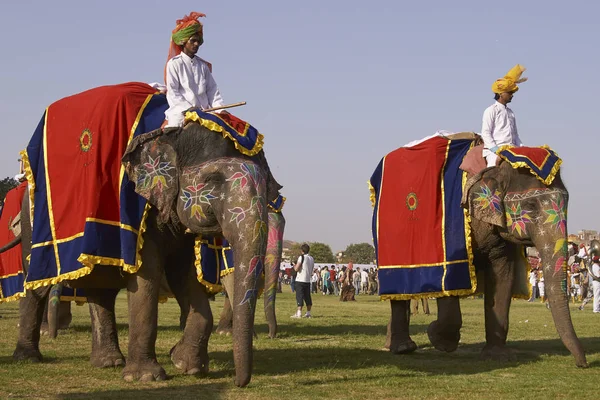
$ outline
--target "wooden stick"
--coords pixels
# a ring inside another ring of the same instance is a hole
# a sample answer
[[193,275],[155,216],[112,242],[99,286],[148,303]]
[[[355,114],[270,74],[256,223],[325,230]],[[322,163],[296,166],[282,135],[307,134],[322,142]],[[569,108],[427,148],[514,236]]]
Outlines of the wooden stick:
[[244,101],[236,103],[221,106],[217,107],[209,108],[210,109],[201,110],[204,112],[209,112],[224,109],[236,107],[246,105],[246,102]]

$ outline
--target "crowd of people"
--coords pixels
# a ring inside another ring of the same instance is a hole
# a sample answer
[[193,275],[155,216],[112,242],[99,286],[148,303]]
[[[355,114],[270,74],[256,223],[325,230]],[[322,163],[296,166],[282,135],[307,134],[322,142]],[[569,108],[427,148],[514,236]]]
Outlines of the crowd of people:
[[[581,302],[578,310],[583,310],[587,304],[593,300],[593,313],[600,313],[600,256],[596,255],[591,255],[590,248],[583,243],[578,245],[570,241],[568,247],[567,276],[568,288],[567,293],[573,302]],[[547,301],[545,290],[544,278],[536,257],[529,257],[532,267],[529,277],[529,282],[532,288],[531,296],[528,301],[532,302],[539,298],[543,302]]]

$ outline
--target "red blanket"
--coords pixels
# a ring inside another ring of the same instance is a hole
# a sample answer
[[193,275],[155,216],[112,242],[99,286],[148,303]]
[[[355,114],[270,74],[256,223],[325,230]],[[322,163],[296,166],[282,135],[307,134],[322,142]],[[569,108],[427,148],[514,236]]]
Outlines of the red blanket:
[[[22,261],[22,248],[20,244],[5,252],[0,255],[0,301],[5,300],[21,293],[23,288],[22,285],[22,274],[23,270]],[[0,247],[5,245],[12,241],[15,237],[12,230],[10,229],[16,216],[18,216],[21,210],[21,204],[23,197],[27,190],[27,182],[25,182],[8,192],[2,210],[0,218]]]

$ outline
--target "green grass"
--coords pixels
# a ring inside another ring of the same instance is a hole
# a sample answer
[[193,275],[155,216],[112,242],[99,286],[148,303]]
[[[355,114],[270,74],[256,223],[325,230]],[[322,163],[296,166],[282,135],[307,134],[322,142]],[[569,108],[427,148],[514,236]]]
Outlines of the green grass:
[[[209,376],[204,378],[181,375],[170,362],[168,352],[181,336],[178,327],[179,310],[175,301],[160,305],[157,354],[170,379],[164,382],[144,383],[126,383],[121,378],[121,369],[94,369],[89,363],[91,344],[90,323],[87,305],[73,308],[74,319],[70,329],[61,333],[57,339],[42,338],[40,346],[46,362],[39,364],[13,362],[11,356],[17,339],[18,305],[10,304],[0,306],[0,395],[0,399],[26,398],[89,399],[259,399],[315,399],[323,398],[368,399],[416,398],[438,399],[599,398],[596,392],[600,381],[600,315],[592,314],[590,305],[582,312],[571,306],[575,326],[585,348],[591,368],[584,370],[575,368],[574,360],[559,340],[549,312],[542,304],[515,300],[511,310],[510,347],[516,351],[518,362],[480,361],[478,357],[484,341],[483,300],[467,298],[461,302],[464,320],[461,345],[455,353],[445,354],[431,348],[425,331],[436,311],[435,302],[431,302],[432,316],[418,315],[412,318],[411,332],[420,349],[412,355],[397,356],[383,350],[390,305],[374,296],[359,296],[355,303],[341,303],[333,296],[314,295],[313,319],[289,319],[295,308],[293,295],[286,286],[277,300],[280,338],[268,340],[264,314],[258,311],[256,320],[255,363],[252,381],[248,388],[238,389],[233,384],[232,338],[213,334],[210,345],[211,369]],[[122,292],[117,301],[120,345],[125,354],[127,349],[126,295]],[[216,321],[223,303],[223,298],[219,295],[212,305]]]

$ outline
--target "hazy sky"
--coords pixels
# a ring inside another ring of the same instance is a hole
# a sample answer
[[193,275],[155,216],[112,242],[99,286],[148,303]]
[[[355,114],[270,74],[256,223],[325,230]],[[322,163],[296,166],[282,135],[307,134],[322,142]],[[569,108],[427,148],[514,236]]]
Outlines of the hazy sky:
[[453,131],[480,131],[482,111],[493,102],[490,85],[517,63],[524,64],[529,81],[522,84],[512,103],[522,140],[528,145],[550,145],[564,159],[562,174],[570,192],[569,231],[600,228],[598,176],[600,143],[598,106],[599,80],[600,3],[593,1],[424,1],[224,1],[216,2],[147,0],[55,1],[1,0],[0,39],[2,90],[0,97],[0,119],[5,126],[0,154],[0,177],[15,175],[19,150],[25,148],[46,106],[58,99],[96,86],[133,81],[161,81],[171,32],[176,20],[193,10],[208,14],[204,21],[205,43],[198,54],[213,63],[213,72],[226,102],[248,101],[248,105],[233,111],[265,134],[265,150],[274,175],[284,186],[283,193],[288,199],[284,210],[287,221],[286,240],[327,242],[336,252],[351,243],[371,242],[370,221],[372,212],[366,183],[382,156],[398,147],[442,129]]

